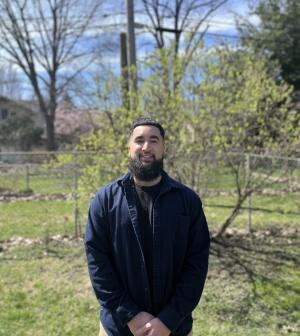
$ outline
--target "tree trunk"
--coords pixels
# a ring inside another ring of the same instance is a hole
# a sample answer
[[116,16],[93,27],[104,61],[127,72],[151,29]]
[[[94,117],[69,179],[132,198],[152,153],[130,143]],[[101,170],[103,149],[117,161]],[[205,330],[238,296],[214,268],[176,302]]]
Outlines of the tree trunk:
[[46,127],[46,149],[49,151],[55,151],[57,148],[55,136],[54,122],[54,118],[47,114],[45,115]]
[[230,215],[222,225],[221,227],[213,237],[214,238],[220,238],[225,232],[227,228],[228,228],[239,213],[242,206],[242,205],[246,199],[248,197],[249,193],[245,193],[242,197],[239,197],[235,206],[231,214]]

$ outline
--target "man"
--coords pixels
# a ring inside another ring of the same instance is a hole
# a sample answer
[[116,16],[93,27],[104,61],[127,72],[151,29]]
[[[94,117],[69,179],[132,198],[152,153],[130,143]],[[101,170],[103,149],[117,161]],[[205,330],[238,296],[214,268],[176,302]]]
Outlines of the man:
[[191,335],[192,323],[192,312],[198,303],[202,292],[207,272],[210,240],[206,221],[199,197],[192,190],[169,177],[163,170],[163,162],[165,151],[165,131],[159,123],[146,117],[133,122],[128,146],[129,161],[129,173],[98,191],[91,203],[85,237],[85,245],[90,276],[96,296],[100,303],[100,335],[119,336],[184,336]]

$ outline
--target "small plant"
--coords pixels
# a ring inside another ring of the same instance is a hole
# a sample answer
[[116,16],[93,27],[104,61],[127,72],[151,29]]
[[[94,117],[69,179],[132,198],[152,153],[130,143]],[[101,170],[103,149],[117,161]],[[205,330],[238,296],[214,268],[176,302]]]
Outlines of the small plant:
[[47,254],[49,253],[50,249],[49,250],[50,237],[48,225],[47,226],[44,232],[43,240],[45,252]]
[[25,189],[21,189],[20,188],[19,193],[27,195],[32,195],[34,193],[33,189],[29,188],[23,188]]

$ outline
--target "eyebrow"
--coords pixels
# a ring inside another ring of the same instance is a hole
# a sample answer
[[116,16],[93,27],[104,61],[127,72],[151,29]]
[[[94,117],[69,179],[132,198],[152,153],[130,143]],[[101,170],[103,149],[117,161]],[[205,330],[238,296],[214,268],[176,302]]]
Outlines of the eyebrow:
[[[154,139],[159,140],[159,137],[156,135],[152,135],[151,134],[150,139]],[[142,134],[141,136],[137,136],[135,139],[135,140],[139,140],[144,139],[144,137]]]

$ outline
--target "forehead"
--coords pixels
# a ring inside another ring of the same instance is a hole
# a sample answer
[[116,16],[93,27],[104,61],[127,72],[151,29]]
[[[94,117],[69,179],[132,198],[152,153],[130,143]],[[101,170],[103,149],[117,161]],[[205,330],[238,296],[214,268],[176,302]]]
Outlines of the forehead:
[[137,126],[133,131],[131,135],[132,138],[141,137],[149,137],[154,136],[159,138],[162,139],[162,137],[158,128],[154,126],[148,125],[140,125],[142,126]]

